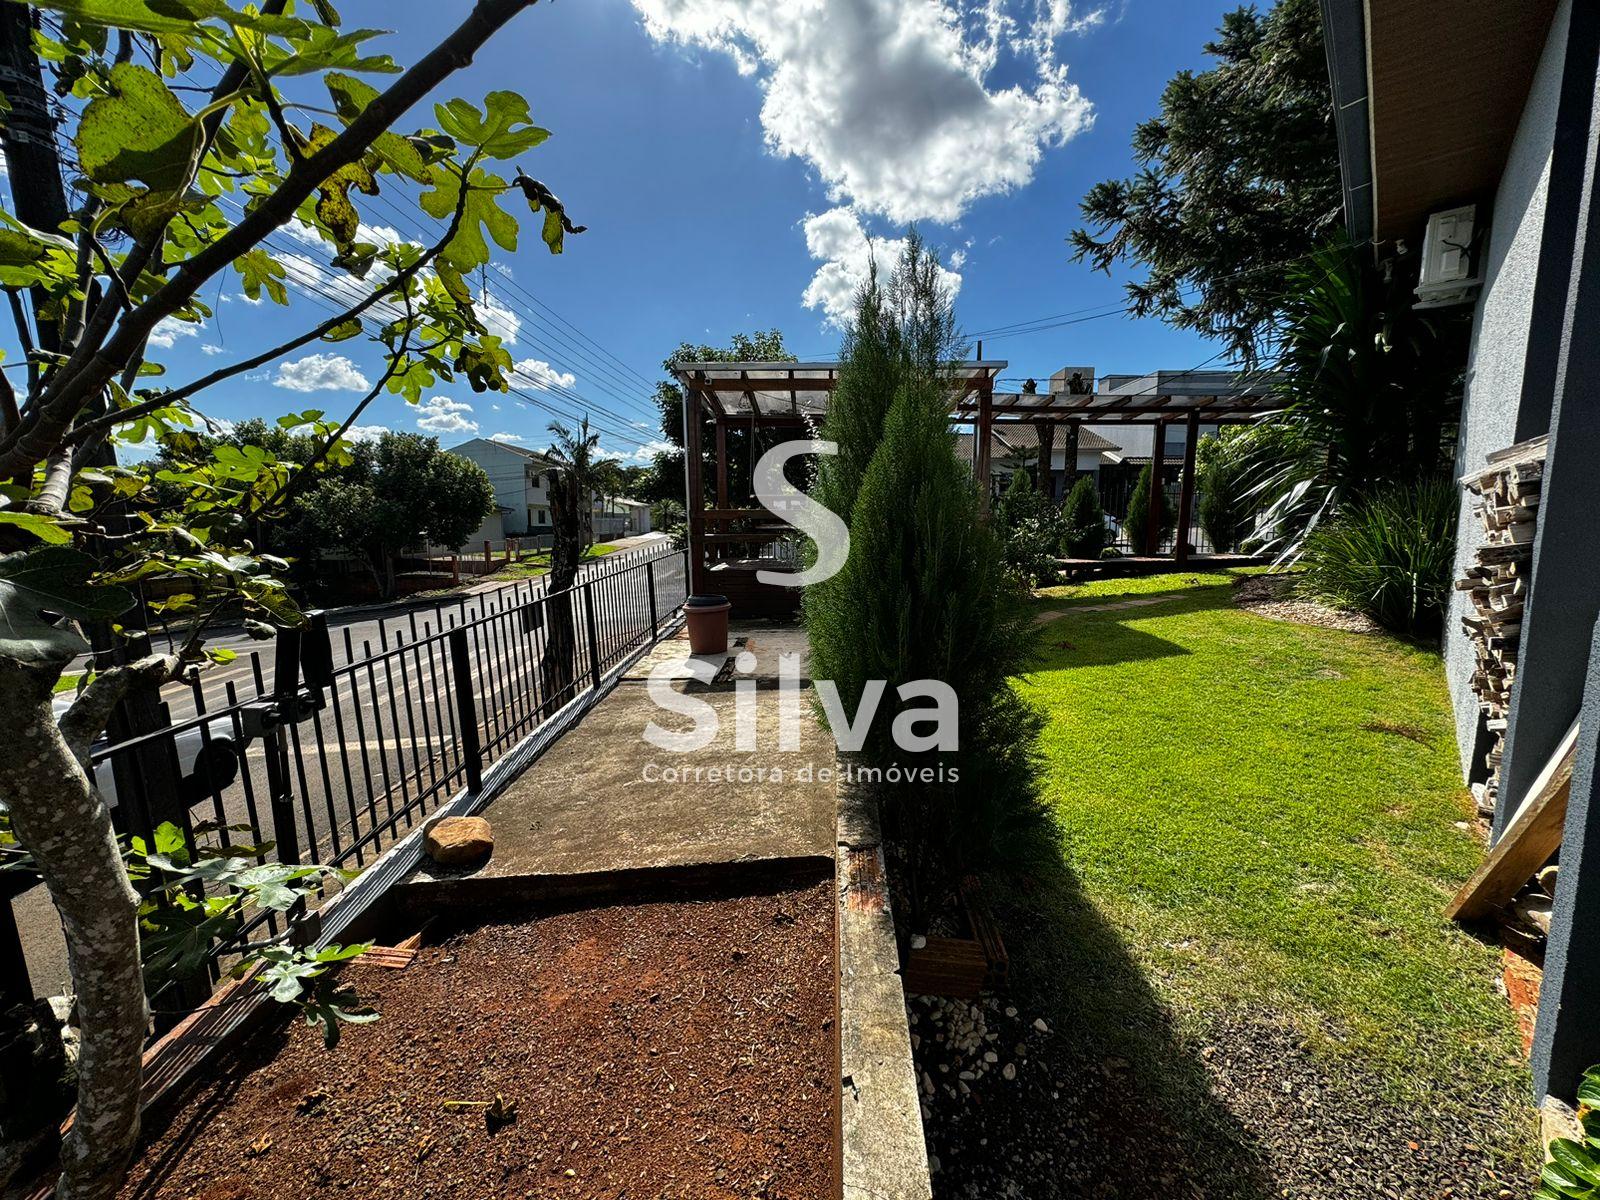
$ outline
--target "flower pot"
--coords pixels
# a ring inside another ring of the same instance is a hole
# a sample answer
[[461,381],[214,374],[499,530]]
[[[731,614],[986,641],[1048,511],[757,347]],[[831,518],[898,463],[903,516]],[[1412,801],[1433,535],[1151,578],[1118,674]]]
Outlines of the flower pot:
[[726,652],[728,645],[730,603],[723,595],[698,595],[687,598],[684,609],[691,654],[714,654]]

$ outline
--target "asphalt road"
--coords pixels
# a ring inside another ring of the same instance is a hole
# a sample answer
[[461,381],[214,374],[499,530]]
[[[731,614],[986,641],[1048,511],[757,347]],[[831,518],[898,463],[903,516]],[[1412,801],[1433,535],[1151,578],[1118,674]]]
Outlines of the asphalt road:
[[[464,784],[447,646],[436,634],[451,624],[469,623],[469,665],[484,761],[492,762],[542,721],[537,690],[546,632],[525,606],[545,592],[542,578],[480,588],[436,606],[346,610],[329,615],[336,683],[320,712],[288,730],[291,821],[274,824],[268,763],[273,750],[267,739],[240,739],[241,717],[229,710],[230,698],[253,699],[258,675],[271,690],[274,641],[254,641],[242,632],[209,641],[237,652],[236,661],[204,670],[199,688],[175,683],[164,694],[180,732],[176,741],[180,768],[189,774],[204,741],[246,741],[231,783],[192,797],[191,820],[252,828],[231,839],[276,841],[294,860],[328,862],[343,855],[347,867],[363,866]],[[650,609],[641,571],[607,578],[621,564],[611,555],[583,566],[578,582],[594,582],[595,634],[603,669],[649,635]],[[20,895],[12,902],[36,995],[57,993],[67,976],[65,950],[55,913],[42,886]],[[686,595],[682,556],[658,559],[655,572],[661,614]],[[139,794],[146,774],[134,763],[117,772],[106,762],[96,768],[101,790],[116,804],[119,783]],[[587,626],[579,603],[579,689],[587,684]],[[195,721],[202,704],[211,720]]]

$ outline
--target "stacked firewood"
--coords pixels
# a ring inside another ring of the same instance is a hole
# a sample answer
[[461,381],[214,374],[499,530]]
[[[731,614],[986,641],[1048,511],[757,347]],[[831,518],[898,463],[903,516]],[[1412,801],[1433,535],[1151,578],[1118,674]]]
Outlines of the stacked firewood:
[[1531,558],[1545,464],[1547,438],[1539,437],[1487,455],[1487,468],[1463,477],[1462,484],[1479,498],[1474,508],[1487,537],[1456,587],[1467,595],[1468,609],[1461,622],[1477,656],[1472,683],[1492,736],[1486,761],[1490,777],[1478,793],[1479,808],[1485,815],[1492,814],[1498,797],[1499,776],[1519,644],[1523,608],[1531,573]]

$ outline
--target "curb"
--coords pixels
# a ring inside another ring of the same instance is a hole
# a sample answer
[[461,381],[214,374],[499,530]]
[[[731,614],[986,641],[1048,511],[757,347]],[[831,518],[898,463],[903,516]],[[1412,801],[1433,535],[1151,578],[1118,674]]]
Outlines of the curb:
[[841,1052],[841,1099],[843,1200],[932,1200],[931,1178],[892,915],[890,908],[875,802],[855,793],[840,796],[837,836]]

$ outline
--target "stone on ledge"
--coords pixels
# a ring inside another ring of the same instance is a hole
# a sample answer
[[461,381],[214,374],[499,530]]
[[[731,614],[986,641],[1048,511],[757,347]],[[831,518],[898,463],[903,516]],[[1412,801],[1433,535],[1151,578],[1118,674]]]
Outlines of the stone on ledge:
[[486,858],[492,853],[494,843],[490,822],[483,817],[449,817],[436,822],[425,834],[425,851],[435,863],[444,866],[456,866],[470,864]]

